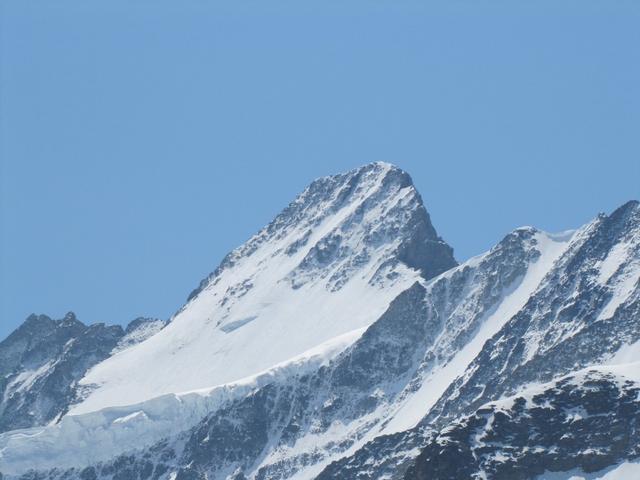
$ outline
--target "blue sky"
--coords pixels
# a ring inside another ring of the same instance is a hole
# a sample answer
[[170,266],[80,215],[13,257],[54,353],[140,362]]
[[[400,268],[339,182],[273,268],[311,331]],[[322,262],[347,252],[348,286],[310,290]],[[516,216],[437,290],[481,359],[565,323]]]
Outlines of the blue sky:
[[124,323],[140,315],[167,317],[180,307],[190,290],[232,249],[270,220],[312,179],[378,160],[393,162],[411,173],[437,229],[462,260],[487,249],[513,228],[527,224],[554,231],[572,228],[640,194],[640,2],[630,1],[341,1],[75,1],[4,0],[0,5],[1,293],[0,338],[33,312],[59,317],[73,309],[84,322]]

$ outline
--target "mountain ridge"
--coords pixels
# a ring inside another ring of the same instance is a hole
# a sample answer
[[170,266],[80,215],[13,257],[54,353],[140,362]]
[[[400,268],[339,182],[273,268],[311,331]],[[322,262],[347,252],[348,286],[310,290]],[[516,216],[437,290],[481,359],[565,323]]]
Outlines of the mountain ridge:
[[[640,413],[632,399],[640,379],[619,373],[640,360],[640,203],[632,201],[574,231],[549,234],[532,227],[518,227],[487,252],[457,265],[450,248],[438,235],[408,174],[395,166],[379,162],[313,182],[268,225],[224,258],[219,267],[206,277],[170,322],[147,321],[135,343],[97,363],[78,383],[87,395],[55,424],[0,434],[0,468],[7,478],[25,480],[147,479],[176,480],[382,478],[453,478],[462,471],[471,478],[505,478],[505,464],[527,479],[546,472],[529,467],[534,460],[551,471],[599,471],[636,458],[634,449],[613,447],[593,462],[573,448],[581,444],[601,449],[612,438],[592,435],[579,425],[569,431],[572,411],[623,389],[630,402],[599,401],[599,409],[616,431],[634,424]],[[540,420],[539,431],[553,455],[530,455],[521,414],[500,406],[508,415],[492,432],[486,420],[503,398],[533,398],[537,395],[556,405],[557,415],[546,416],[537,403],[528,412]],[[471,454],[457,462],[436,462],[441,443]],[[492,445],[476,444],[469,425],[482,425]],[[544,422],[552,422],[556,431],[572,432],[573,447],[543,428]]]

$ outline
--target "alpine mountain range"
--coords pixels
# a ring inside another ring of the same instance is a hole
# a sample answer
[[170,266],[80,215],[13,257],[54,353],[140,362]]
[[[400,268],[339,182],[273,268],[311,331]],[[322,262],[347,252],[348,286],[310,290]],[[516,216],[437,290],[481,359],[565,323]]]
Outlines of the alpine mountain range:
[[225,257],[170,319],[137,318],[127,326],[85,325],[71,313],[59,320],[33,314],[0,344],[0,480],[173,480],[576,479],[640,479],[640,204],[633,200],[575,230],[552,234],[530,227],[517,228],[487,252],[458,265],[451,247],[437,233],[409,174],[391,164],[373,163],[354,170],[314,181],[268,225]]

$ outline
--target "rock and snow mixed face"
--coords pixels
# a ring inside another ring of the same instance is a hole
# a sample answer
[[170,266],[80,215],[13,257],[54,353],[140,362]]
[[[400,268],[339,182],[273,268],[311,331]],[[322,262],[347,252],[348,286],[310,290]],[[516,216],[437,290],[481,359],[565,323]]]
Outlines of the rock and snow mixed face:
[[97,410],[108,406],[132,404],[165,394],[211,387],[254,375],[335,337],[370,325],[384,312],[393,298],[420,278],[430,278],[456,265],[451,250],[437,235],[408,174],[388,164],[374,163],[345,174],[323,178],[314,182],[270,224],[225,258],[219,268],[203,282],[167,327],[139,345],[117,354],[93,368],[80,384],[93,389],[85,400],[72,408],[71,413],[76,414]]
[[[454,378],[463,371],[489,336],[520,307],[558,255],[566,248],[570,235],[556,239],[533,229],[520,229],[510,234],[491,251],[429,281],[421,278],[394,299],[381,317],[362,334],[362,329],[307,354],[250,380],[180,396],[166,396],[137,405],[66,417],[59,425],[38,431],[39,445],[54,456],[39,455],[40,468],[69,468],[106,462],[108,471],[109,459],[129,452],[144,443],[151,444],[174,432],[176,423],[186,431],[173,437],[169,447],[160,447],[163,457],[173,459],[166,464],[160,461],[161,468],[181,470],[181,465],[196,465],[211,478],[222,478],[238,469],[257,478],[308,478],[319,473],[331,461],[353,452],[373,438],[415,426]],[[33,445],[20,434],[0,439],[0,445],[17,470],[33,463]],[[84,435],[78,436],[77,431],[90,431],[101,448],[87,448]]]
[[[481,339],[482,345],[461,374],[448,379],[449,384],[416,427],[385,438],[376,438],[349,458],[342,459],[328,469],[325,478],[348,476],[360,478],[377,478],[406,468],[415,453],[429,444],[430,436],[461,416],[469,414],[486,403],[514,393],[532,383],[547,382],[583,368],[604,363],[640,361],[640,244],[640,203],[630,201],[608,216],[602,215],[573,234],[568,242],[549,264],[539,283],[512,316],[502,318],[498,330]],[[378,460],[370,462],[372,450]],[[586,434],[580,441],[589,444]],[[633,363],[631,369],[637,368],[638,363]],[[602,265],[608,266],[603,274]]]
[[[167,326],[152,322],[121,338],[111,357],[95,366],[80,382],[90,394],[56,425],[0,434],[0,470],[26,480],[29,467],[39,470],[36,479],[268,479],[403,478],[423,478],[506,478],[504,472],[517,471],[520,479],[546,471],[529,467],[539,460],[554,469],[587,470],[634,458],[634,426],[639,420],[637,366],[640,359],[640,207],[634,201],[574,232],[552,235],[530,228],[516,229],[488,252],[456,267],[451,250],[437,235],[407,174],[387,164],[371,164],[351,172],[315,181],[269,225],[225,258],[219,268],[202,282]],[[604,422],[627,439],[600,457],[579,445],[592,443],[595,451],[614,438],[590,434],[588,426]],[[549,449],[545,453],[530,449],[526,433],[531,420]],[[458,463],[445,465],[437,460],[444,449]],[[586,412],[607,410],[609,417],[575,417]],[[563,428],[571,430],[570,442],[559,433]],[[552,430],[545,430],[545,422],[556,422]]]
[[165,325],[166,321],[148,318],[140,318],[133,321],[124,330],[119,326],[109,326],[98,324],[87,326],[77,319],[73,312],[69,312],[63,319],[54,320],[44,315],[30,315],[22,325],[0,344],[0,432],[15,429],[47,424],[58,419],[67,412],[69,407],[79,396],[78,382],[90,368],[116,352],[129,348],[157,332]]
[[569,480],[602,479],[634,480],[640,472],[640,465],[636,462],[619,465],[621,459],[628,459],[640,456],[640,362],[621,367],[595,367],[581,370],[546,384],[529,385],[516,395],[485,404],[473,413],[453,422],[432,438],[403,477],[408,480],[424,480],[436,478]]
[[70,312],[63,319],[54,320],[44,315],[30,315],[22,325],[0,344],[0,432],[48,423],[66,412],[70,403],[76,398],[75,384],[91,366],[107,358],[123,334],[122,327],[100,324],[87,326],[82,323]]

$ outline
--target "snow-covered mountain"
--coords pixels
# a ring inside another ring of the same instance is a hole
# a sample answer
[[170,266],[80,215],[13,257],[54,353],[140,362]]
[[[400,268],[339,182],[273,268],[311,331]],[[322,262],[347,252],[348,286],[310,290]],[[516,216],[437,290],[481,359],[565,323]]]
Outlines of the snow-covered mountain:
[[[640,203],[633,201],[622,206],[609,216],[601,215],[574,233],[564,250],[549,267],[547,272],[518,312],[506,319],[499,331],[483,340],[483,347],[461,374],[452,379],[446,390],[428,410],[418,425],[411,429],[375,439],[358,452],[331,465],[323,478],[379,478],[382,472],[400,473],[411,463],[413,454],[429,444],[432,434],[446,427],[457,418],[469,414],[486,403],[514,394],[533,383],[546,382],[585,368],[615,361],[633,370],[640,359],[640,233]],[[575,440],[589,450],[589,441],[586,435]],[[638,415],[638,411],[629,411],[629,422]],[[368,452],[375,452],[377,461],[372,462]],[[504,443],[508,445],[511,439],[505,438]],[[573,457],[567,453],[567,463]],[[526,444],[529,449],[536,444]]]
[[[488,252],[457,266],[450,247],[438,236],[408,174],[394,166],[376,162],[350,172],[316,180],[270,224],[233,252],[203,281],[169,323],[142,322],[102,343],[101,358],[77,360],[83,364],[66,388],[71,394],[56,397],[55,415],[33,416],[14,408],[6,429],[32,427],[0,433],[0,470],[7,479],[195,479],[570,478],[584,474],[594,478],[637,472],[640,450],[638,439],[640,363],[640,205],[633,201],[575,231],[551,235],[529,227],[516,229]],[[3,390],[31,392],[33,371],[48,372],[50,359],[61,357],[67,337],[60,335],[53,353],[38,363],[11,360]],[[16,342],[20,329],[0,345],[0,358],[13,358],[25,342]],[[5,392],[0,420],[5,421],[7,397]]]
[[112,357],[93,368],[80,383],[93,389],[85,400],[71,409],[75,415],[115,405],[128,405],[171,393],[205,388],[226,383],[259,373],[340,335],[361,332],[383,313],[392,299],[421,277],[430,278],[456,265],[451,250],[437,235],[407,173],[386,164],[375,163],[343,175],[323,178],[314,182],[271,223],[239,248],[229,254],[214,273],[204,280],[167,327],[146,341]]

